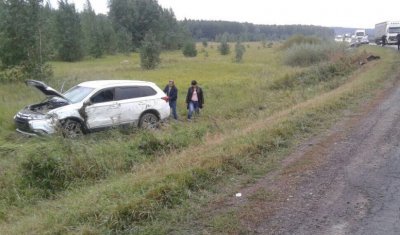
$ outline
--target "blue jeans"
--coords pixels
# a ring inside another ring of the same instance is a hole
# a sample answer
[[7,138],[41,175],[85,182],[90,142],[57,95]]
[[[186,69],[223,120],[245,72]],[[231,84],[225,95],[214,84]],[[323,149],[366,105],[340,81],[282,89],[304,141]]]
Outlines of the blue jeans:
[[199,114],[199,102],[197,101],[190,101],[189,104],[189,108],[188,119],[191,119],[193,112],[196,112],[196,114]]
[[178,119],[177,112],[177,107],[176,109],[177,105],[177,101],[176,100],[174,101],[169,101],[169,105],[172,111],[173,118],[177,120]]

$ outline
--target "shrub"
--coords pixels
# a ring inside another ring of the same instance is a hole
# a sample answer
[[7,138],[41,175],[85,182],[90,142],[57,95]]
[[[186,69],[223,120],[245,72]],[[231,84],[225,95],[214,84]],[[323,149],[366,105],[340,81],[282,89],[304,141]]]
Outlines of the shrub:
[[309,37],[302,35],[294,35],[285,41],[281,47],[281,49],[287,49],[292,47],[293,46],[303,44],[308,44],[312,45],[321,44],[321,40],[319,38],[315,37]]
[[184,56],[187,57],[195,57],[197,56],[197,52],[195,43],[193,42],[186,42],[182,50]]
[[294,74],[287,74],[280,79],[274,81],[272,85],[271,84],[271,89],[290,89],[300,85],[306,85],[304,86],[314,85],[323,82],[329,81],[335,78],[345,76],[349,74],[357,68],[356,63],[352,63],[352,58],[347,58],[347,57],[332,63],[322,63],[318,65],[312,67],[307,71]]
[[11,68],[0,72],[0,79],[1,83],[8,82],[12,82],[21,81],[25,80],[26,76],[23,70],[22,66],[16,66]]
[[13,82],[23,81],[27,79],[32,79],[45,80],[53,75],[52,67],[48,64],[40,65],[35,65],[23,64],[23,65],[11,67],[2,71],[0,71],[0,83]]
[[295,45],[287,49],[284,55],[283,61],[286,65],[295,66],[307,66],[328,60],[332,54],[336,52],[341,49],[339,44],[329,43],[325,44],[301,44]]
[[206,47],[204,48],[208,47],[208,43],[207,39],[203,39],[202,42],[203,47]]

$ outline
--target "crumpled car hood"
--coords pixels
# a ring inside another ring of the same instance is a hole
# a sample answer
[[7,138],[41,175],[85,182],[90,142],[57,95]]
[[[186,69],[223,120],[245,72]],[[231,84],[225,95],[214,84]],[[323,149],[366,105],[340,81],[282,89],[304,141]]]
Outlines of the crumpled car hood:
[[51,87],[40,81],[34,80],[27,80],[25,81],[26,85],[35,87],[36,88],[40,91],[47,96],[55,96],[60,97],[68,101],[70,101],[59,92]]

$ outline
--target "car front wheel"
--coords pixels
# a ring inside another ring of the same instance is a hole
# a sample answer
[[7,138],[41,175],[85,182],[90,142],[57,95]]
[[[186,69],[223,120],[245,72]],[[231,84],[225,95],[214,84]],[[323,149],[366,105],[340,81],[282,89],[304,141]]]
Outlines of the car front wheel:
[[62,125],[62,132],[64,137],[71,138],[75,138],[83,135],[83,132],[81,123],[77,121],[69,119],[68,119],[64,121]]
[[140,119],[139,123],[139,127],[140,127],[144,129],[153,129],[157,128],[159,124],[159,120],[157,116],[155,114],[151,113],[145,113]]

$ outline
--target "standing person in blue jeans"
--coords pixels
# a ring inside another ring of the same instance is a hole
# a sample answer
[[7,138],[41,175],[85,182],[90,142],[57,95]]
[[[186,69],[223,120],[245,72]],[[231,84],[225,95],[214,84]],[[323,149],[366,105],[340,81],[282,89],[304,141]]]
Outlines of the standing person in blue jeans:
[[177,89],[173,80],[170,80],[168,84],[166,86],[164,90],[164,92],[168,97],[169,105],[172,111],[173,118],[176,120],[178,119],[177,112],[177,107],[176,109],[177,103],[178,93],[178,89]]
[[193,113],[193,112],[197,112],[195,113],[199,114],[199,109],[202,109],[204,104],[204,97],[202,89],[197,85],[197,81],[193,80],[191,83],[191,87],[189,87],[186,99],[187,107],[188,111],[189,109],[188,116],[188,120],[191,120]]

